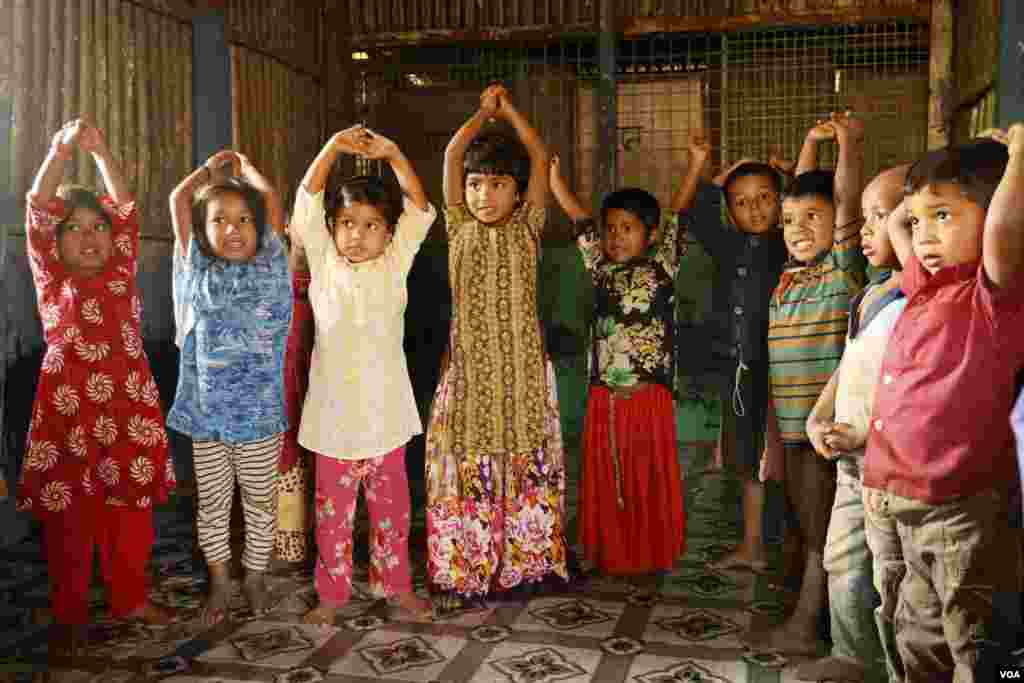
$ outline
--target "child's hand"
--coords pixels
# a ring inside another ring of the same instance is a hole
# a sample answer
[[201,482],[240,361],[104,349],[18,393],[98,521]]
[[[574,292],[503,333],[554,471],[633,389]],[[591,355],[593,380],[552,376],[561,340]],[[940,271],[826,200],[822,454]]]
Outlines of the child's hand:
[[841,145],[850,140],[858,141],[863,139],[864,135],[864,125],[862,120],[854,116],[852,112],[848,111],[841,113],[832,112],[831,116],[831,123],[835,131],[837,142]]
[[795,174],[796,162],[772,155],[770,158],[768,164],[774,169],[783,175],[791,177]]
[[52,142],[56,146],[71,147],[77,145],[88,124],[84,119],[78,118],[65,123],[55,135]]
[[549,176],[549,181],[553,184],[563,181],[560,165],[560,157],[556,154],[552,154],[550,159]]
[[834,423],[824,437],[825,443],[834,451],[838,454],[851,452],[860,448],[866,444],[866,435],[859,434],[852,425],[844,423]]
[[724,186],[726,181],[733,172],[742,165],[748,163],[754,163],[756,160],[749,158],[743,158],[726,168],[720,171],[719,174],[714,177],[712,182],[720,187]]
[[78,140],[78,146],[82,151],[98,155],[102,155],[108,151],[104,137],[101,131],[94,124],[86,123],[85,127]]
[[362,124],[357,124],[334,134],[331,141],[335,148],[340,151],[355,156],[362,156],[367,153],[368,131]]
[[241,164],[238,154],[231,150],[226,149],[218,152],[211,156],[204,164],[209,171],[211,175],[218,174],[229,176],[233,174],[235,164]]
[[400,151],[396,143],[388,138],[366,128],[364,137],[365,145],[365,150],[362,155],[368,159],[383,159],[387,160],[392,159],[399,155]]
[[707,163],[711,156],[711,143],[702,131],[691,133],[688,149],[690,163],[702,167]]
[[498,94],[498,88],[502,87],[498,85],[491,85],[482,92],[480,100],[480,110],[489,117],[493,117],[497,114],[500,104],[500,100]]
[[836,128],[832,120],[819,120],[815,126],[808,131],[807,138],[815,142],[820,142],[828,140],[833,140],[837,138],[837,133]]
[[827,438],[836,423],[829,421],[817,420],[812,417],[807,420],[806,427],[807,433],[812,445],[817,453],[826,459],[831,460],[841,455],[829,442]]
[[783,482],[785,478],[785,456],[783,447],[781,441],[768,437],[760,462],[759,471],[759,480],[762,482],[774,481],[779,482]]

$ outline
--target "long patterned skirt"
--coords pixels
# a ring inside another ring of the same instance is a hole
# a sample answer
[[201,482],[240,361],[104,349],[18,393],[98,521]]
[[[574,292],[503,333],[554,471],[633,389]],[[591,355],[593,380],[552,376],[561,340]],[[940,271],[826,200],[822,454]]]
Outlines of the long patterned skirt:
[[293,313],[286,349],[284,372],[286,408],[290,425],[284,436],[284,442],[279,463],[278,494],[278,523],[275,538],[275,556],[280,560],[288,562],[302,562],[313,555],[307,548],[313,523],[314,476],[312,472],[315,460],[313,455],[297,442],[302,408],[307,391],[312,349],[314,344],[315,327],[311,305],[308,299],[310,273],[297,271],[293,273]]
[[445,429],[454,399],[450,372],[446,372],[436,390],[426,444],[427,527],[428,537],[428,575],[434,590],[453,591],[464,596],[482,596],[493,590],[505,590],[554,575],[567,580],[564,502],[565,472],[554,368],[547,363],[547,408],[545,416],[546,437],[541,447],[532,453],[477,453],[458,459],[448,447]]

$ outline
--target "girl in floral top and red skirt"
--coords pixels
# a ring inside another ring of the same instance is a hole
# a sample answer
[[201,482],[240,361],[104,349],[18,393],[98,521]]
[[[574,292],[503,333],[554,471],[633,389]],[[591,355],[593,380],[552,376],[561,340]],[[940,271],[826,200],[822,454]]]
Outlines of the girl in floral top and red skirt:
[[591,383],[583,440],[583,462],[580,494],[579,537],[587,559],[604,573],[615,575],[647,575],[670,569],[685,549],[685,513],[683,505],[681,472],[678,465],[673,391],[674,373],[673,353],[675,275],[678,265],[678,228],[675,220],[665,222],[664,234],[659,235],[660,207],[656,198],[641,189],[622,189],[607,196],[602,203],[601,231],[572,194],[561,175],[557,159],[552,163],[551,182],[553,192],[576,226],[579,250],[596,289],[591,345]]
[[[152,505],[164,501],[176,483],[157,388],[143,350],[140,328],[141,305],[136,280],[140,232],[135,203],[98,129],[78,119],[65,125],[57,134],[27,198],[27,249],[47,345],[31,420],[28,445],[18,488],[18,509],[30,511],[44,523],[44,546],[51,582],[51,604],[56,624],[72,627],[89,622],[88,597],[93,565],[93,547],[98,545],[103,575],[110,591],[111,614],[116,618],[139,617],[151,623],[166,623],[171,615],[147,602],[147,565],[154,537]],[[56,189],[75,145],[95,158],[110,195],[99,198],[83,188]]]

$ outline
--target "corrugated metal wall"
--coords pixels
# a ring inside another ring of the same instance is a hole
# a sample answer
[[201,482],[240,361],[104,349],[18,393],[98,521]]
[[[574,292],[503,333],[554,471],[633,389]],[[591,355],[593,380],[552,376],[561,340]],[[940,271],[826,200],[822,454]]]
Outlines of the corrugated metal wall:
[[[54,133],[63,122],[82,114],[91,116],[106,134],[109,146],[121,161],[142,208],[144,234],[169,236],[169,220],[165,201],[170,190],[191,163],[191,24],[175,17],[120,0],[87,0],[79,3],[62,0],[34,0],[30,2],[8,3],[13,35],[12,77],[16,93],[14,99],[14,193],[19,197],[25,193]],[[95,187],[98,181],[91,158],[77,154],[77,164],[67,175],[67,180]]]

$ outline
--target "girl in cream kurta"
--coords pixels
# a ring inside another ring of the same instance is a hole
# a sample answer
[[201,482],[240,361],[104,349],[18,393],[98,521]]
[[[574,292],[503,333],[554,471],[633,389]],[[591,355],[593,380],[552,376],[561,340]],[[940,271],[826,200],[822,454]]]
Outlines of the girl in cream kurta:
[[[352,526],[360,484],[364,486],[371,523],[370,589],[421,619],[430,615],[430,604],[412,593],[407,544],[410,521],[410,504],[404,454],[406,442],[422,430],[403,349],[404,314],[408,297],[406,280],[415,256],[436,216],[410,163],[390,140],[357,126],[333,135],[310,167],[298,192],[292,226],[293,235],[304,247],[311,275],[309,295],[316,326],[308,391],[302,414],[298,443],[317,454],[316,482],[317,561],[314,578],[321,605],[306,616],[307,623],[332,624],[338,608],[351,597],[352,553]],[[363,177],[346,180],[340,188],[341,204],[325,211],[323,192],[331,166],[340,152],[388,160],[406,196],[399,216],[380,178]]]

